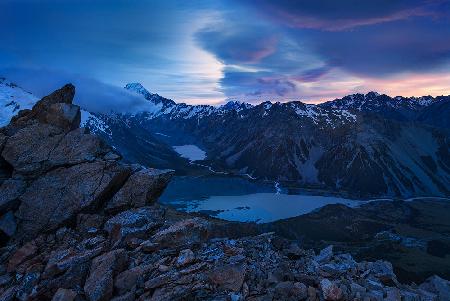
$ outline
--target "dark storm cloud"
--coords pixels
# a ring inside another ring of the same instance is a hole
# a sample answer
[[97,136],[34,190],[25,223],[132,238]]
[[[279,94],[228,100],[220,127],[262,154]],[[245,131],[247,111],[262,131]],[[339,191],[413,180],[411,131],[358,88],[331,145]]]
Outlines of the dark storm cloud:
[[322,58],[329,66],[342,68],[353,73],[377,77],[404,72],[425,72],[438,69],[446,65],[450,59],[450,22],[443,20],[438,22],[424,19],[413,22],[395,22],[387,24],[380,24],[351,31],[333,32],[324,32],[292,33],[295,37],[298,33],[300,39],[307,39],[311,50]]
[[351,29],[356,27],[409,19],[409,18],[426,16],[431,17],[445,16],[445,10],[449,8],[446,0],[370,0],[366,1],[354,0],[343,0],[339,1],[333,0],[298,1],[286,0],[271,1],[267,0],[243,0],[268,16],[277,20],[277,21],[292,27],[317,29],[333,31],[337,31]]

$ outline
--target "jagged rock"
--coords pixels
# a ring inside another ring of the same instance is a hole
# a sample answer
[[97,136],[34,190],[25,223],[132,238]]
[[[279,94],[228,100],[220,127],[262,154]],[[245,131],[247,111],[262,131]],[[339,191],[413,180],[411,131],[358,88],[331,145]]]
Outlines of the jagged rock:
[[439,296],[439,299],[449,301],[450,299],[450,281],[443,279],[440,277],[436,275],[429,277],[420,287],[421,289],[434,293]]
[[111,218],[105,223],[104,229],[113,237],[115,241],[119,241],[123,239],[140,238],[145,238],[150,230],[162,224],[164,214],[164,210],[160,208],[150,207],[141,207],[143,208],[134,209],[122,212]]
[[229,265],[224,265],[216,267],[209,273],[209,279],[213,284],[218,286],[219,288],[224,290],[239,291],[241,288],[244,281],[246,270],[246,264],[227,264]]
[[45,124],[34,123],[17,131],[14,135],[9,138],[2,153],[3,158],[14,168],[14,172],[26,176],[37,176],[49,169],[48,159],[52,151],[64,137],[64,135],[60,129],[54,126]]
[[[22,110],[15,116],[11,119],[11,123],[6,128],[6,132],[10,134],[13,133],[19,129],[27,126],[36,121],[43,122],[55,122],[62,127],[68,123],[66,122],[58,124],[59,119],[65,119],[73,121],[72,125],[75,126],[77,120],[79,126],[79,114],[75,112],[80,109],[77,105],[71,108],[73,99],[75,92],[75,86],[68,84],[60,89],[43,98],[35,104],[31,110]],[[71,106],[63,109],[59,109],[53,105],[57,104],[66,104]],[[57,113],[63,117],[50,116],[56,113]]]
[[66,84],[66,85],[50,94],[50,95],[44,97],[34,105],[33,110],[33,111],[37,112],[44,111],[48,108],[53,104],[63,103],[64,104],[72,104],[73,99],[75,94],[75,87],[71,84]]
[[115,212],[122,210],[141,207],[153,204],[161,194],[174,174],[174,171],[170,170],[142,169],[132,174],[120,191],[116,194],[108,204],[106,208],[107,210]]
[[45,113],[37,114],[37,119],[42,122],[54,125],[67,131],[75,129],[79,127],[81,119],[81,114],[79,106],[71,104],[61,103],[56,103],[50,105]]
[[189,219],[180,221],[163,230],[158,232],[152,237],[152,241],[158,243],[162,247],[171,247],[176,248],[178,247],[189,246],[200,243],[206,240],[208,235],[208,225],[206,221],[202,219],[198,218]]
[[32,183],[21,197],[21,203],[17,215],[23,221],[18,230],[21,238],[27,239],[44,230],[45,231],[53,230],[70,220],[75,218],[77,214],[83,210],[93,210],[117,191],[126,179],[130,172],[129,168],[114,163],[98,162],[94,162],[76,165],[68,168],[59,168],[49,172]]
[[329,262],[333,255],[333,246],[331,245],[321,250],[319,254],[315,257],[315,261],[319,263]]
[[99,137],[90,134],[86,132],[86,129],[82,128],[78,128],[64,135],[56,147],[50,152],[48,159],[48,165],[52,168],[56,166],[65,166],[83,163],[84,162],[91,162],[109,152],[112,149],[104,143]]
[[[93,258],[99,255],[106,249],[104,244],[99,243],[91,250],[76,250],[73,248],[64,249],[55,251],[51,253],[43,274],[43,278],[51,278],[55,276],[55,275],[59,275],[74,268],[74,267],[82,265],[89,262]],[[70,271],[74,273],[74,270]]]
[[13,236],[16,230],[17,225],[15,219],[14,215],[11,210],[0,217],[0,232],[3,233],[9,237]]
[[90,162],[110,151],[110,148],[104,144],[101,139],[93,135],[86,133],[86,129],[77,129],[68,133],[62,133],[60,129],[51,125],[41,124],[36,123],[20,130],[9,138],[3,151],[3,156],[7,162],[13,166],[16,173],[31,177],[35,177],[53,168],[60,166],[68,166],[85,162]]
[[333,282],[332,282],[326,278],[321,280],[320,285],[324,299],[327,300],[332,300],[334,301],[339,300],[343,297],[343,293],[341,289]]
[[364,269],[368,271],[369,273],[375,277],[384,284],[388,285],[397,284],[398,282],[391,263],[386,261],[380,260],[376,260],[378,261],[368,263],[364,263],[367,265]]
[[25,184],[22,180],[16,179],[8,179],[1,184],[0,189],[0,214],[6,212],[10,210],[15,210],[20,204],[19,198],[26,188]]
[[52,301],[72,301],[76,299],[77,293],[74,291],[69,289],[59,288],[57,292],[55,294],[52,299]]
[[127,264],[128,259],[125,250],[119,249],[104,254],[95,258],[92,262],[89,276],[85,283],[84,290],[87,296],[90,301],[103,301],[110,300],[113,294],[113,281],[114,275],[122,271]]

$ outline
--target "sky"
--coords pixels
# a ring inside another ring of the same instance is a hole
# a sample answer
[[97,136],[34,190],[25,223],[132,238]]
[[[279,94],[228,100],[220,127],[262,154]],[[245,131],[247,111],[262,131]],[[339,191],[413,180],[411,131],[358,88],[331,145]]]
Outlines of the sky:
[[[152,1],[118,0],[0,0],[0,74],[16,81],[38,95],[43,95],[66,81],[72,81],[81,90],[96,90],[96,84],[103,93],[96,97],[105,98],[108,90],[119,91],[127,82],[140,82],[150,91],[175,100],[192,104],[219,104],[231,99],[255,103],[266,101],[284,101],[297,100],[313,103],[339,98],[349,94],[375,91],[393,96],[450,95],[450,0],[318,0],[304,1],[282,0],[217,0],[213,1],[177,0]],[[120,102],[121,92],[111,92],[109,96]],[[99,101],[97,107],[107,105]],[[88,98],[90,103],[96,100]]]

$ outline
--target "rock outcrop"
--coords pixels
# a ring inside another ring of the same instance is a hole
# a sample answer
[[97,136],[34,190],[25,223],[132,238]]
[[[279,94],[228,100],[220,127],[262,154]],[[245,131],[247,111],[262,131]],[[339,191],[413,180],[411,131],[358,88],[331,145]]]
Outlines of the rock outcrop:
[[67,85],[43,99],[30,110],[20,112],[7,127],[0,129],[0,235],[2,246],[0,253],[0,300],[87,300],[91,301],[118,300],[450,300],[450,283],[435,275],[420,285],[404,285],[398,282],[390,263],[382,261],[370,262],[356,262],[349,254],[335,254],[331,246],[316,254],[311,250],[304,250],[298,243],[285,240],[269,233],[256,236],[231,239],[218,235],[214,220],[180,214],[177,218],[168,215],[169,210],[155,202],[173,175],[172,170],[157,170],[124,163],[116,152],[97,137],[80,128],[80,108],[72,103],[75,91],[73,85]]

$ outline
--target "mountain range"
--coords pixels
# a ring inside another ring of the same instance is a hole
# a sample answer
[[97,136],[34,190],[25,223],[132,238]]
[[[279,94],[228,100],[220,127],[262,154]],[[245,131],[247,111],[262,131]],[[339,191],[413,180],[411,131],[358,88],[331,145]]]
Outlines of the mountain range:
[[[180,157],[173,149],[174,145],[195,145],[206,151],[207,156],[204,162],[198,162],[215,170],[244,175],[257,179],[278,181],[289,187],[304,187],[344,193],[354,197],[383,197],[450,196],[450,96],[430,97],[391,97],[373,92],[365,94],[355,94],[316,105],[299,102],[263,102],[257,105],[233,101],[220,106],[194,105],[179,103],[150,92],[138,83],[126,84],[125,89],[142,96],[149,102],[148,109],[142,112],[131,114],[114,113],[104,114],[82,111],[82,125],[99,135],[121,152],[127,160],[158,168],[175,168],[183,175],[199,167]],[[33,103],[37,98],[4,79],[0,83],[0,105],[8,110],[2,110],[0,122],[7,123],[9,116]]]

